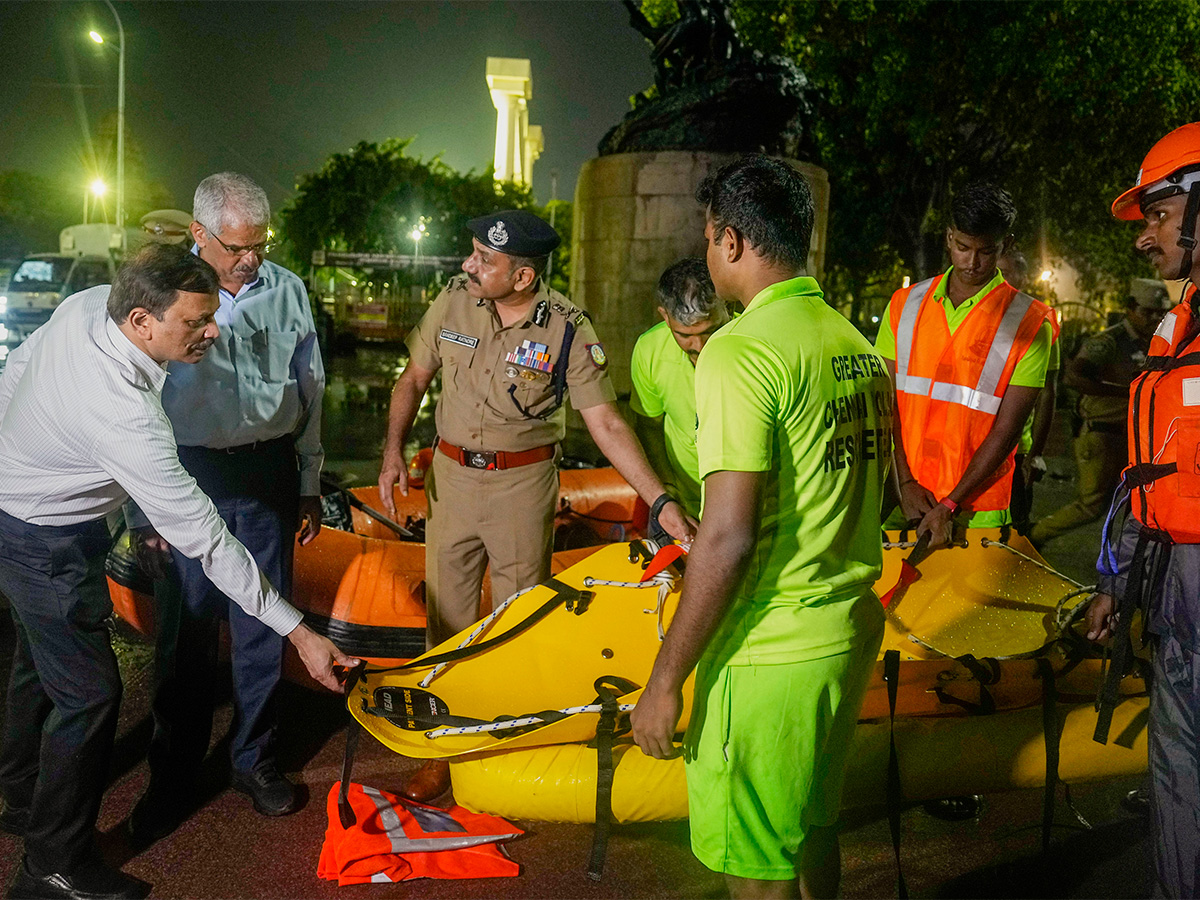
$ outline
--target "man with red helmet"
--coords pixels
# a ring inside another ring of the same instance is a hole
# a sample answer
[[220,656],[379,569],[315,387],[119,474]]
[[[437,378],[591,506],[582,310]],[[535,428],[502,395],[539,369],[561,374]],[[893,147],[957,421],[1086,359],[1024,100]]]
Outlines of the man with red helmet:
[[1130,386],[1129,462],[1105,524],[1098,592],[1088,611],[1088,637],[1095,641],[1115,636],[1111,674],[1105,689],[1095,740],[1105,743],[1121,675],[1130,657],[1129,623],[1139,605],[1154,651],[1149,730],[1150,789],[1158,896],[1194,897],[1200,894],[1200,781],[1200,685],[1200,315],[1196,286],[1200,265],[1196,252],[1200,191],[1200,121],[1173,130],[1148,152],[1134,186],[1113,201],[1113,215],[1124,220],[1144,219],[1145,225],[1135,244],[1165,280],[1188,280],[1181,303],[1164,318],[1151,342],[1145,370]]

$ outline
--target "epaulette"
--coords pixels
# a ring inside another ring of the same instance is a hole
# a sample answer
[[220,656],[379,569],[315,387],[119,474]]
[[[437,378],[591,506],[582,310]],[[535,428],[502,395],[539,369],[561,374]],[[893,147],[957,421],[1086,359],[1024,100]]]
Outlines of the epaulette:
[[448,282],[445,289],[449,291],[465,291],[469,277],[464,273],[451,277]]
[[551,295],[551,310],[569,321],[574,322],[577,328],[586,319],[590,319],[590,313],[572,304],[562,295],[556,292]]

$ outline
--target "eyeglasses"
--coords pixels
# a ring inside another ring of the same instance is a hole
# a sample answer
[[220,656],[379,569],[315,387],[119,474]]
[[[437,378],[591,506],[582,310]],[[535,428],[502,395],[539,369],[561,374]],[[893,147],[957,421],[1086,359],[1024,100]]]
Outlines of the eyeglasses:
[[262,259],[272,249],[273,245],[269,240],[250,245],[231,245],[227,244],[209,227],[199,223],[205,228],[206,232],[222,246],[225,250],[234,255],[239,257],[244,256],[252,252]]

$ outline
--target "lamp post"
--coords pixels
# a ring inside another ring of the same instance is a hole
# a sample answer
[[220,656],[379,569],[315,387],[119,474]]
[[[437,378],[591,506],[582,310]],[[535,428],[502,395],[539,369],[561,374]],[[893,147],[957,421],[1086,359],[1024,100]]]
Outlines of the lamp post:
[[101,178],[96,178],[91,183],[87,192],[85,192],[85,212],[84,221],[86,225],[90,221],[88,197],[90,196],[95,198],[91,207],[94,212],[94,205],[99,202],[107,190],[107,187]]
[[[111,12],[117,24],[119,41],[118,48],[119,59],[118,70],[118,113],[117,138],[116,225],[120,231],[122,248],[124,244],[124,131],[125,109],[125,50],[123,24],[111,0],[103,0]],[[103,38],[97,31],[91,31],[88,36],[99,45],[105,43]]]

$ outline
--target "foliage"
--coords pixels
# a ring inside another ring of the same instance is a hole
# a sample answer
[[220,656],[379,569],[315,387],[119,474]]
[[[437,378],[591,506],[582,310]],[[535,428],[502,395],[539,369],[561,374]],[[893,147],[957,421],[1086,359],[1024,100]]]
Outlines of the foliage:
[[30,252],[57,252],[59,244],[59,233],[62,228],[81,220],[83,193],[65,192],[59,183],[48,178],[18,170],[0,171],[0,259],[18,259]]
[[1195,118],[1194,98],[1200,95],[1200,7],[1195,0],[1144,0],[1138,3],[1093,3],[1080,0],[1000,3],[959,0],[770,0],[732,0],[739,29],[751,47],[796,58],[821,93],[816,128],[822,159],[832,181],[829,268],[851,270],[863,281],[891,268],[897,254],[916,280],[942,268],[942,238],[952,189],[972,179],[987,178],[1008,187],[1018,205],[1017,239],[1032,259],[1041,227],[1051,254],[1065,258],[1084,274],[1085,287],[1094,286],[1104,273],[1122,277],[1147,271],[1131,251],[1132,227],[1111,219],[1107,205],[1130,183],[1148,146],[1169,130]]
[[528,190],[512,182],[496,183],[492,171],[459,173],[437,158],[425,160],[405,154],[412,139],[391,139],[378,143],[361,142],[346,153],[334,153],[318,171],[300,178],[297,196],[279,213],[281,246],[292,268],[302,272],[309,268],[312,252],[319,249],[404,254],[413,253],[412,229],[423,221],[427,229],[419,247],[423,256],[467,256],[471,249],[471,239],[465,225],[470,218],[500,209],[529,207],[532,201]]

